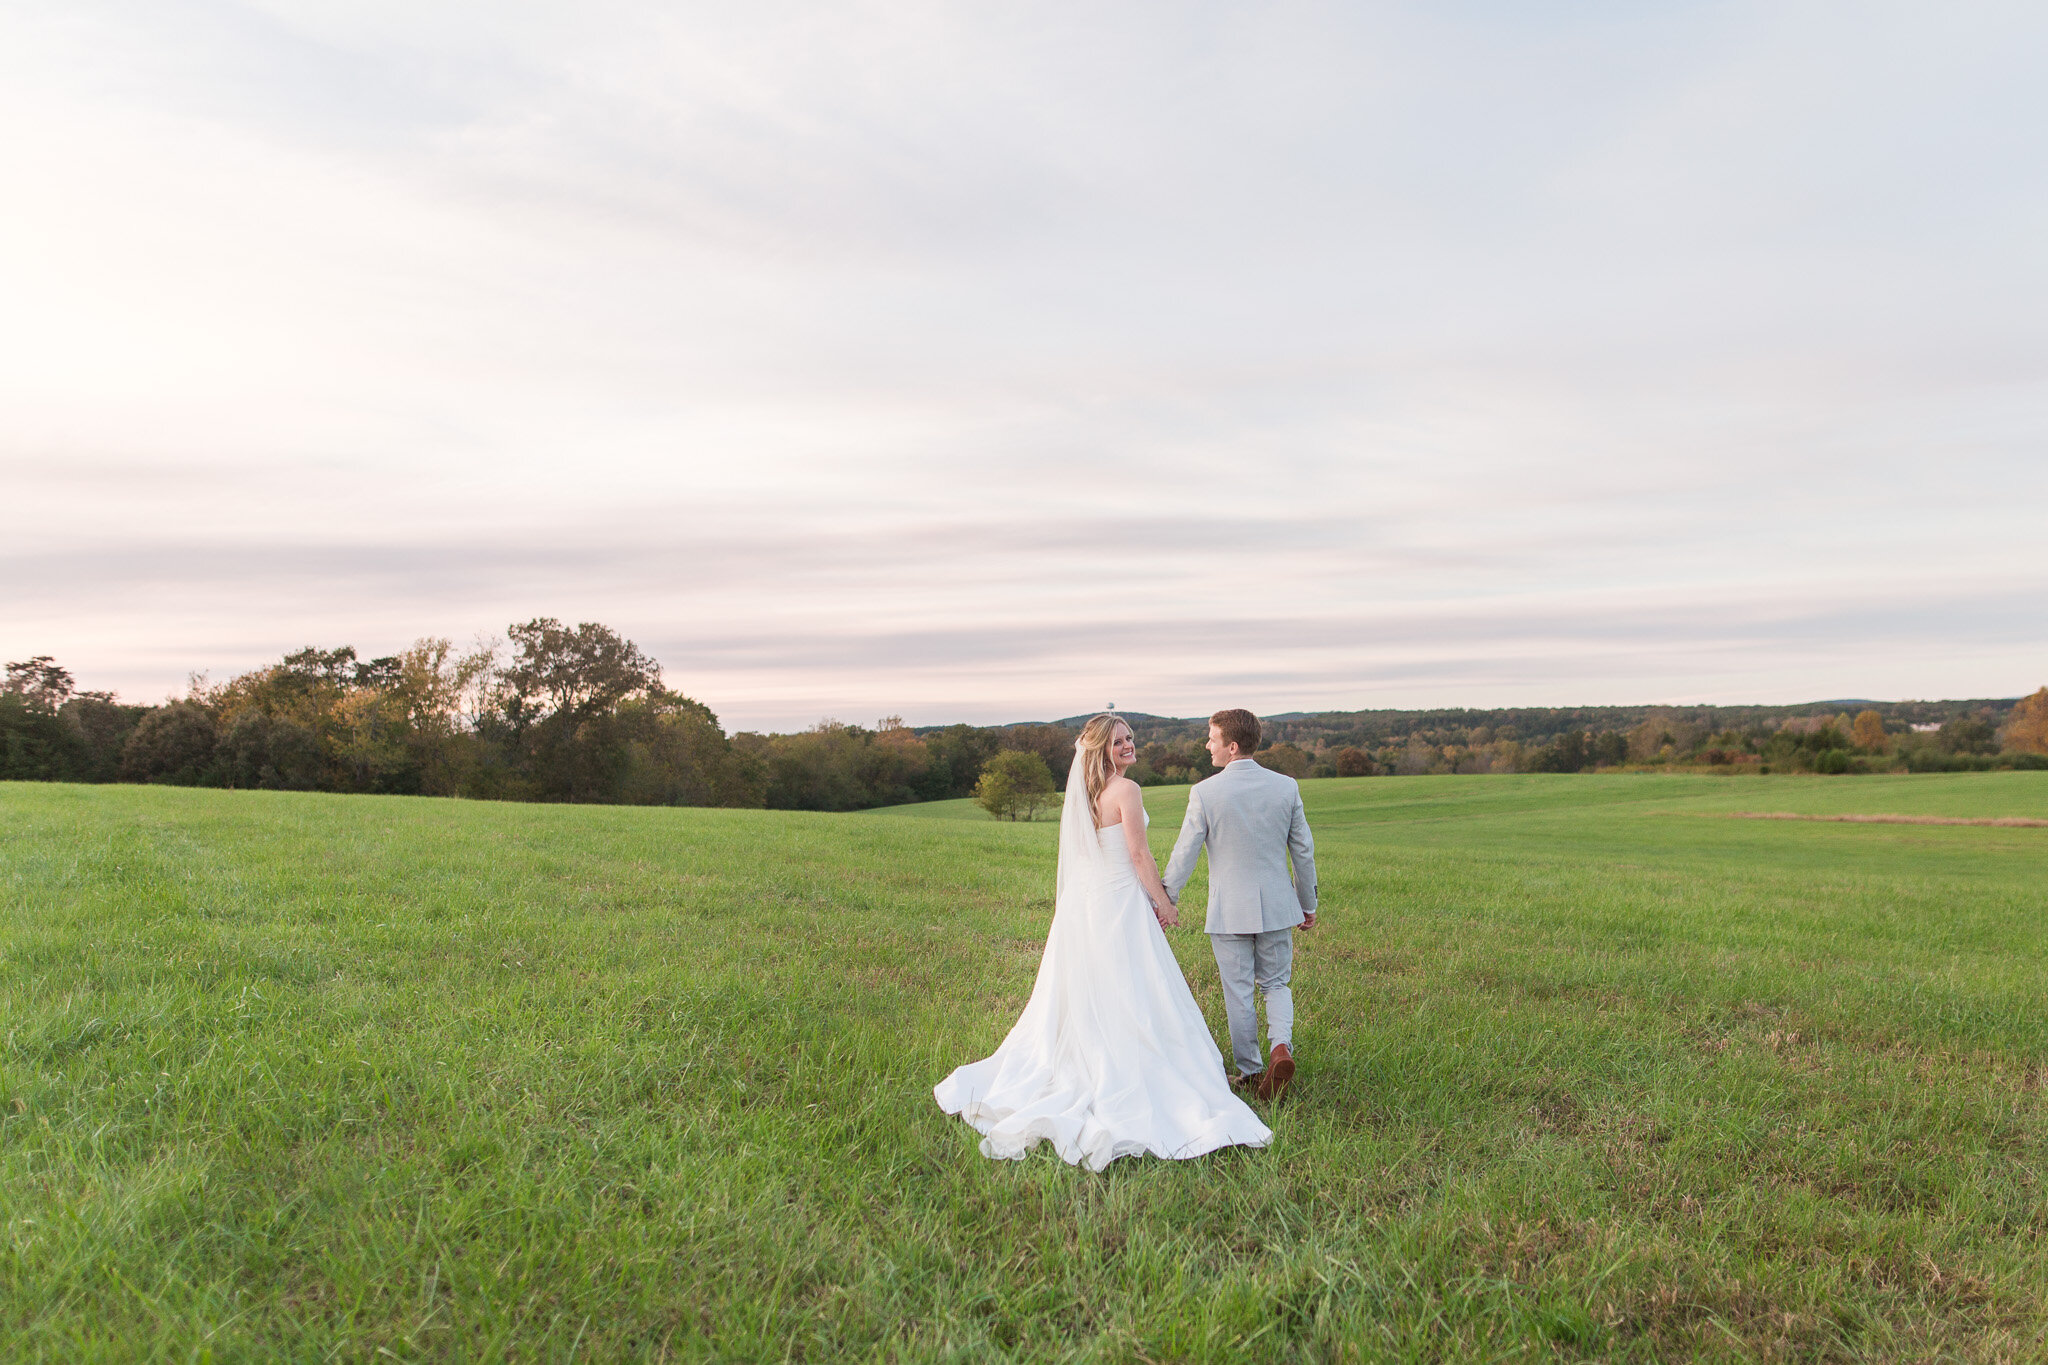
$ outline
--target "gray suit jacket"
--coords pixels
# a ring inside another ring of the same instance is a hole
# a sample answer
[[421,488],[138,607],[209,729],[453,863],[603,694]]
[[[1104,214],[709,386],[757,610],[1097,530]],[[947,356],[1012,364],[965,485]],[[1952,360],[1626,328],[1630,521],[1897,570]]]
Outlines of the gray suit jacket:
[[1294,927],[1317,908],[1317,896],[1313,844],[1296,781],[1241,758],[1191,789],[1187,812],[1163,878],[1168,893],[1177,901],[1206,842],[1210,857],[1209,898],[1205,931],[1211,934],[1256,933]]

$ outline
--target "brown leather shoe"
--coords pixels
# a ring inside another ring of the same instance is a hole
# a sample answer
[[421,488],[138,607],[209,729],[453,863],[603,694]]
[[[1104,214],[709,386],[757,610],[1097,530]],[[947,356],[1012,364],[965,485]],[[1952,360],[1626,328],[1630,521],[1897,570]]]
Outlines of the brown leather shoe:
[[1261,1099],[1276,1103],[1284,1099],[1295,1071],[1295,1065],[1288,1045],[1283,1043],[1273,1047],[1268,1067],[1258,1075],[1257,1093]]

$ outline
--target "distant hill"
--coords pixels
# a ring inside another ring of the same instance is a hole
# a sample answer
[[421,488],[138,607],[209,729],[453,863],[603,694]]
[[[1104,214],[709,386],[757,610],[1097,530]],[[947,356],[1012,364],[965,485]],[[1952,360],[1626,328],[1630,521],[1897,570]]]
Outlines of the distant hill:
[[[1134,731],[1141,726],[1183,726],[1195,723],[1193,719],[1181,719],[1138,712],[1119,711],[1114,713],[1133,726]],[[1072,729],[1079,729],[1100,712],[1092,712],[1067,718],[1049,723]],[[1206,719],[1201,722],[1206,726]],[[1042,722],[1024,722],[1029,723],[1046,723]]]
[[[1312,747],[1353,745],[1369,749],[1418,737],[1441,743],[1460,740],[1475,729],[1511,734],[1524,742],[1544,742],[1570,731],[1627,731],[1654,716],[1699,723],[1714,731],[1776,728],[1785,721],[1871,709],[1896,726],[1938,724],[1959,715],[1979,713],[2000,721],[2019,698],[2000,698],[1888,701],[1865,699],[1834,699],[1795,703],[1694,706],[1648,704],[1611,706],[1394,709],[1274,713],[1261,717],[1267,743],[1292,742]],[[1134,711],[1119,711],[1141,744],[1206,736],[1207,716],[1178,718]],[[978,727],[990,730],[1051,725],[1077,731],[1095,712],[1051,721],[1017,722],[1010,726]],[[941,727],[918,727],[921,733]]]
[[1477,728],[1510,733],[1524,742],[1542,742],[1571,731],[1627,731],[1654,717],[1698,723],[1713,731],[1774,729],[1787,721],[1874,709],[1884,720],[1898,724],[1940,723],[1961,714],[1986,713],[2001,720],[2018,698],[1915,701],[1828,700],[1799,703],[1707,706],[1634,705],[1628,706],[1461,708],[1280,713],[1263,718],[1269,741],[1368,747],[1420,735],[1441,744]]

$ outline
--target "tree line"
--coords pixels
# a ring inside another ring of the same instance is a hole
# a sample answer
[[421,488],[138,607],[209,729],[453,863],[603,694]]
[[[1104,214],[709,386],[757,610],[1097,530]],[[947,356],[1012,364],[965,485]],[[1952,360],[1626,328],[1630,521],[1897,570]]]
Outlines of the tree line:
[[1071,747],[1074,732],[1056,726],[936,727],[914,732],[895,716],[866,727],[829,720],[794,734],[726,733],[710,708],[665,686],[659,664],[609,626],[541,618],[508,627],[505,640],[467,649],[430,637],[395,655],[365,659],[353,647],[305,648],[219,684],[195,678],[184,696],[156,706],[125,704],[109,693],[79,689],[72,674],[48,655],[8,664],[0,698],[0,779],[147,783],[232,788],[430,795],[506,800],[720,806],[839,811],[971,795],[988,761],[1004,750],[1054,756]]
[[[975,795],[994,816],[1029,819],[1055,803],[1083,718],[990,727],[910,727],[894,716],[867,727],[827,720],[796,734],[727,733],[708,707],[665,686],[659,664],[608,626],[540,618],[508,627],[505,640],[465,649],[431,637],[396,655],[363,659],[353,647],[306,648],[218,685],[196,678],[185,696],[157,706],[127,705],[108,693],[85,690],[49,655],[9,664],[0,697],[0,778],[455,796],[484,799],[842,811]],[[1260,763],[1297,778],[1661,768],[1836,773],[2048,767],[2048,687],[2022,699],[1792,707],[1571,708],[1293,714],[1269,718]],[[1205,748],[1206,721],[1127,713],[1140,744],[1132,777],[1145,785],[1196,782],[1214,773]]]
[[[1522,708],[1294,714],[1265,719],[1267,746],[1257,755],[1262,764],[1299,777],[1661,769],[1679,768],[1737,772],[1916,772],[2048,767],[2048,687],[2025,698],[1977,701],[1862,703],[1816,703],[1793,707],[1694,707]],[[1130,774],[1141,782],[1198,780],[1207,773],[1203,721],[1140,715],[1129,717],[1139,742],[1140,764]]]

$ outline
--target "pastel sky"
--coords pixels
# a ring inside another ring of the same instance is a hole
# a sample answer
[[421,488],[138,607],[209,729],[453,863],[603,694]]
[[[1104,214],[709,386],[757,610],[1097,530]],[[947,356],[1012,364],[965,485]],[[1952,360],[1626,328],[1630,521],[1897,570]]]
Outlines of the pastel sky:
[[608,622],[735,728],[797,728],[823,717],[987,722],[1068,715],[1110,702],[1145,711],[2013,695],[2048,682],[2048,16],[2038,3],[1076,4],[256,3],[68,0],[0,8],[0,652],[53,654],[86,684],[155,701],[200,669],[222,678],[309,643],[386,654],[425,634],[467,640],[535,615]]

